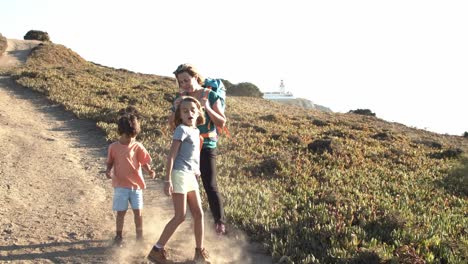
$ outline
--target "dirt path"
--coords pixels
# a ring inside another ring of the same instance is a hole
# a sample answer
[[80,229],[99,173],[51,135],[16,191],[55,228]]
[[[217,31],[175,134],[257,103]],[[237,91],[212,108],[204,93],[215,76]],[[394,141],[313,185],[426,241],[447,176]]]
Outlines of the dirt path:
[[[0,77],[0,161],[0,262],[13,263],[145,263],[144,258],[166,223],[173,215],[172,203],[170,198],[163,195],[161,181],[147,179],[148,188],[145,192],[144,227],[146,241],[142,247],[133,243],[135,238],[132,212],[130,210],[126,217],[124,231],[126,242],[124,248],[113,248],[110,244],[114,234],[114,215],[111,210],[112,198],[112,190],[110,182],[106,179],[103,173],[106,151],[108,144],[103,133],[96,128],[94,122],[76,119],[73,114],[64,111],[62,107],[52,104],[43,96],[28,89],[18,86],[8,77]],[[248,243],[240,231],[232,231],[229,236],[221,237],[217,236],[212,229],[211,215],[206,211],[206,229],[205,246],[210,252],[214,263],[272,263],[271,258],[256,245]],[[170,256],[178,263],[189,263],[193,256],[195,243],[191,226],[192,222],[189,215],[185,221],[168,244]],[[0,68],[23,62],[29,52],[30,44],[15,40],[15,48],[9,48],[4,56],[0,57]]]
[[4,55],[0,56],[0,67],[7,67],[16,65],[22,63],[24,63],[32,48],[36,46],[41,43],[41,41],[31,40],[23,40],[7,39],[7,48]]

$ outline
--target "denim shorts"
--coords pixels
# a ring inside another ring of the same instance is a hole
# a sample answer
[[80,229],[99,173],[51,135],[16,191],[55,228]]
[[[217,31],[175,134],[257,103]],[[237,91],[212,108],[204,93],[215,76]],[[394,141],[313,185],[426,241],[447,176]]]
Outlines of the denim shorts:
[[116,187],[114,189],[113,206],[113,210],[116,211],[126,211],[128,208],[128,204],[130,203],[132,209],[143,209],[143,190],[141,189],[131,190],[133,189]]

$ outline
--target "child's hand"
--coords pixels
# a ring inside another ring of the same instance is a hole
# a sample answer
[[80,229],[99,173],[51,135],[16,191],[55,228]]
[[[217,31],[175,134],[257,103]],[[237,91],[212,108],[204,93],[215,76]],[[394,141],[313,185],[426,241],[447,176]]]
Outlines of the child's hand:
[[153,179],[155,179],[155,177],[156,175],[154,170],[150,170],[149,172],[149,176]]
[[111,171],[110,170],[106,170],[105,174],[108,179],[111,179],[112,178]]
[[173,191],[173,187],[171,181],[165,181],[164,188],[165,193],[166,195],[171,196]]

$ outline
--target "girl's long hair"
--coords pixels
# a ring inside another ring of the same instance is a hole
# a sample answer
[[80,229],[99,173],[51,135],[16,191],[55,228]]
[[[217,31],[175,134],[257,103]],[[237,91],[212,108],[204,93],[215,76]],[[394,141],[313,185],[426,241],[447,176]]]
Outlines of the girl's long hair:
[[202,108],[200,103],[196,98],[189,96],[183,96],[181,101],[177,108],[176,109],[174,117],[175,127],[176,127],[183,123],[182,121],[181,114],[180,106],[185,102],[194,102],[199,112],[199,115],[196,121],[196,126],[202,125],[206,122],[205,117],[204,109]]

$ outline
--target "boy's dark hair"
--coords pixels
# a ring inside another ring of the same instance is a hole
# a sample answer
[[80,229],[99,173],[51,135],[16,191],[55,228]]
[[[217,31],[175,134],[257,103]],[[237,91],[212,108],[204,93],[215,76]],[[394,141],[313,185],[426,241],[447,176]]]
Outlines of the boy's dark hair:
[[125,114],[120,117],[118,121],[118,134],[120,135],[125,134],[131,137],[134,137],[141,132],[140,127],[137,116],[134,114]]
[[130,114],[134,115],[138,118],[140,118],[140,113],[136,107],[131,105],[125,108],[120,109],[118,113],[121,116],[128,114]]

